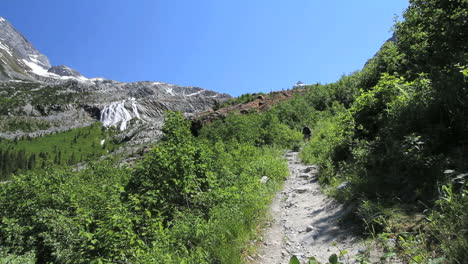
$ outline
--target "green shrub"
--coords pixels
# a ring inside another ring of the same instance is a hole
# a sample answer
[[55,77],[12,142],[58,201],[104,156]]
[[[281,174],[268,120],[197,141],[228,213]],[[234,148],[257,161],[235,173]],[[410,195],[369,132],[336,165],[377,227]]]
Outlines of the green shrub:
[[136,168],[135,173],[128,185],[127,189],[132,198],[140,200],[141,206],[152,213],[158,213],[165,217],[171,218],[173,214],[178,207],[193,207],[203,209],[203,204],[198,201],[198,197],[208,190],[212,186],[213,176],[209,169],[211,166],[212,161],[207,149],[203,145],[198,143],[190,133],[189,122],[179,113],[168,113],[166,121],[163,129],[164,133],[164,137],[158,145],[149,153],[141,164]]
[[468,252],[468,233],[466,229],[468,222],[468,185],[465,181],[461,190],[451,185],[446,185],[442,186],[442,197],[436,203],[438,210],[434,210],[430,216],[431,222],[430,228],[434,237],[441,243],[441,248],[449,263],[463,263],[466,259],[466,252]]
[[348,111],[338,104],[335,104],[334,108],[332,109],[328,118],[318,122],[313,131],[313,136],[311,139],[305,146],[301,152],[300,156],[305,162],[310,163],[317,164],[322,168],[319,177],[322,183],[330,183],[333,177],[335,176],[337,167],[337,162],[348,159],[346,158],[350,155],[349,150],[353,134],[353,120]]

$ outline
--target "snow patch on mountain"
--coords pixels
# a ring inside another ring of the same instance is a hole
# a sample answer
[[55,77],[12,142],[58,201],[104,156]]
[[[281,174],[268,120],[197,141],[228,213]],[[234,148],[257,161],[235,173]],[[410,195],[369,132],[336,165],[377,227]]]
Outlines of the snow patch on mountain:
[[174,96],[175,95],[173,91],[173,88],[171,87],[167,87],[166,92],[171,95]]
[[37,55],[31,55],[29,58],[30,60],[23,59],[22,62],[28,67],[29,67],[31,72],[39,76],[57,79],[67,80],[72,79],[83,82],[89,81],[89,79],[81,75],[77,76],[61,76],[57,74],[50,72],[48,68],[43,65],[37,58]]
[[31,72],[37,75],[45,77],[59,78],[60,76],[48,72],[46,68],[43,67],[37,63],[33,61],[29,61],[29,60],[24,59],[22,60],[25,65],[30,68]]
[[[118,127],[122,131],[127,128],[127,124],[130,120],[134,118],[141,119],[135,98],[131,98],[128,100],[114,102],[104,108],[101,112],[100,120],[106,128],[107,127],[113,126]],[[126,109],[128,104],[130,104],[130,109]]]
[[188,97],[194,96],[200,94],[206,90],[202,89],[198,91],[197,92],[186,95]]

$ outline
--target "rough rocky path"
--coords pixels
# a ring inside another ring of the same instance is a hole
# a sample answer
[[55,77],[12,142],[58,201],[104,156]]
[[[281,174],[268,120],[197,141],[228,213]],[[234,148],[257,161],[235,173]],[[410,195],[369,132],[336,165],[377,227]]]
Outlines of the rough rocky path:
[[263,242],[255,259],[255,263],[273,264],[288,263],[292,255],[296,255],[304,264],[309,257],[314,257],[322,263],[327,263],[329,256],[334,253],[338,255],[343,249],[348,252],[341,261],[345,263],[354,263],[356,254],[365,248],[360,242],[360,238],[356,236],[353,226],[345,223],[344,218],[350,210],[322,193],[317,178],[318,170],[317,166],[307,166],[301,163],[296,152],[287,152],[286,156],[289,164],[290,176],[284,184],[283,191],[277,194],[272,203],[268,226],[264,231]]

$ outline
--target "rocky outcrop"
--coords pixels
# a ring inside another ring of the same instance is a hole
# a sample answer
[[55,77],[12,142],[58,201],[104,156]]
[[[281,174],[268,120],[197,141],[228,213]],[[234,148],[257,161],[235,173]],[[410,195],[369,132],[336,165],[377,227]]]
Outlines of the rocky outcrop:
[[34,48],[32,44],[6,20],[0,17],[0,97],[0,118],[7,118],[24,117],[24,120],[42,121],[54,125],[44,130],[30,132],[1,130],[0,137],[11,138],[22,136],[39,136],[88,125],[100,121],[107,127],[114,127],[121,132],[116,136],[119,142],[126,142],[132,144],[144,144],[157,139],[161,134],[161,129],[166,111],[180,111],[189,116],[197,112],[209,110],[213,104],[222,102],[231,96],[196,87],[189,87],[150,81],[128,83],[100,78],[86,78],[77,71],[65,65],[51,66],[47,57]]
[[278,92],[272,92],[267,95],[258,95],[255,100],[245,103],[241,103],[233,105],[229,105],[215,111],[211,109],[207,111],[202,112],[198,112],[190,117],[191,123],[191,128],[192,134],[197,135],[199,130],[203,127],[204,124],[210,123],[215,121],[219,119],[224,119],[228,115],[233,113],[242,114],[248,114],[252,112],[259,112],[270,109],[274,105],[282,101],[287,100],[294,97],[294,95],[304,95],[308,90],[304,88],[295,88],[297,89],[286,90]]
[[56,66],[52,67],[47,57],[36,49],[33,45],[4,18],[0,17],[0,81],[15,80],[32,80],[50,82],[72,79],[83,81],[89,80],[78,72],[65,65]]
[[61,76],[67,76],[71,77],[82,78],[83,76],[77,71],[67,66],[63,65],[58,65],[60,66],[54,66],[49,69],[48,70],[49,73],[52,73]]
[[[26,80],[34,79],[33,75],[29,73],[35,70],[41,70],[46,72],[51,66],[47,57],[35,49],[31,43],[7,21],[4,18],[0,17],[0,59],[1,63],[0,72],[0,80],[17,79],[28,79]],[[31,68],[28,64],[33,65],[35,69]]]

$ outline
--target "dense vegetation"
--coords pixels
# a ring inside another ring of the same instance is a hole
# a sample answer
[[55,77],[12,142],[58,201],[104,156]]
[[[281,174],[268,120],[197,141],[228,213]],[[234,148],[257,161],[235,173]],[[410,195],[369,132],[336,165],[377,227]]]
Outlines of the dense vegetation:
[[464,263],[468,249],[468,235],[466,231],[468,220],[467,174],[468,170],[468,73],[467,69],[468,55],[467,35],[468,19],[468,1],[427,1],[413,0],[404,15],[405,20],[395,24],[395,41],[386,43],[375,57],[368,62],[362,71],[345,78],[357,92],[353,104],[347,105],[339,99],[324,112],[329,114],[319,119],[314,125],[315,135],[302,151],[303,160],[320,164],[322,168],[320,179],[323,183],[335,185],[346,180],[348,187],[333,193],[345,201],[353,200],[360,203],[357,213],[369,233],[382,239],[394,239],[402,259],[414,263]]
[[[282,154],[285,149],[300,149],[303,161],[320,165],[320,180],[331,194],[341,200],[356,205],[355,216],[369,236],[382,241],[394,240],[393,246],[387,246],[387,254],[397,254],[406,263],[464,263],[468,249],[468,194],[466,181],[468,169],[468,64],[468,2],[464,0],[443,1],[429,0],[411,0],[403,20],[395,24],[395,40],[387,42],[362,70],[343,77],[334,84],[308,86],[306,94],[280,103],[261,113],[233,114],[202,127],[196,138],[190,133],[189,124],[179,113],[168,113],[164,128],[164,138],[133,168],[121,168],[105,162],[95,163],[80,171],[62,168],[20,174],[13,177],[11,182],[0,184],[0,260],[10,263],[241,263],[243,255],[248,250],[246,241],[252,238],[257,224],[272,195],[288,172]],[[305,124],[313,129],[312,138],[303,147],[300,130]],[[247,102],[254,99],[251,94],[231,102]],[[265,183],[259,181],[264,175],[270,179]],[[344,182],[343,188],[334,188]]]
[[235,105],[238,104],[242,104],[250,102],[256,99],[260,96],[264,96],[266,94],[262,93],[257,93],[249,94],[251,93],[246,93],[234,98],[232,98],[222,103],[219,103],[217,100],[213,108],[213,110],[217,110],[220,108],[222,108]]
[[105,129],[100,123],[96,123],[90,126],[44,136],[35,138],[25,137],[13,140],[0,139],[0,180],[7,179],[10,174],[22,172],[26,170],[31,170],[39,168],[45,169],[48,164],[61,165],[73,165],[79,162],[91,160],[107,154],[112,151],[118,145],[111,140],[107,139],[113,134],[113,130]]
[[[105,163],[96,164],[77,172],[66,169],[47,170],[43,172],[32,172],[13,177],[11,182],[0,185],[0,210],[2,217],[0,224],[0,239],[2,258],[17,263],[37,262],[72,263],[96,263],[118,261],[134,263],[241,263],[243,251],[266,207],[272,194],[287,175],[286,163],[282,158],[282,147],[289,148],[301,140],[301,135],[278,123],[267,122],[269,115],[251,116],[234,115],[226,120],[226,125],[238,128],[235,134],[220,131],[222,125],[218,123],[203,128],[199,139],[191,135],[189,122],[177,113],[169,113],[164,128],[165,136],[145,158],[133,169],[117,168]],[[266,175],[269,180],[264,184],[259,180]],[[252,122],[262,122],[252,126]],[[211,135],[221,135],[213,139]]]

